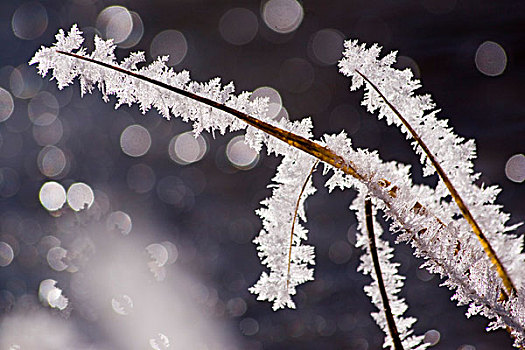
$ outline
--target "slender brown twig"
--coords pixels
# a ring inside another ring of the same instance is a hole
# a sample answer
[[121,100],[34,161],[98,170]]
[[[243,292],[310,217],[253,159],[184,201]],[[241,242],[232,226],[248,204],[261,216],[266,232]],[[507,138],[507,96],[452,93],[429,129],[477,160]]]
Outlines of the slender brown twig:
[[394,350],[403,350],[404,348],[400,339],[396,324],[392,313],[382,275],[375,239],[373,223],[372,208],[372,202],[368,197],[365,201],[365,215],[369,241],[369,248],[373,263],[377,281],[381,296],[384,310],[389,330],[394,346]]
[[509,295],[516,293],[516,289],[513,283],[497,255],[475,219],[447,175],[444,170],[424,142],[408,122],[388,99],[384,95],[375,84],[374,84],[363,74],[357,70],[356,71],[380,96],[387,105],[401,121],[425,153],[430,160],[436,171],[444,183],[454,199],[462,214],[472,228],[487,255],[495,267]]
[[288,290],[290,279],[291,257],[292,250],[293,238],[294,229],[301,198],[304,191],[308,182],[319,162],[320,161],[316,161],[313,165],[309,173],[304,182],[298,197],[295,208],[292,224],[290,236],[290,240],[288,256],[287,278],[286,283],[287,283],[286,287]]

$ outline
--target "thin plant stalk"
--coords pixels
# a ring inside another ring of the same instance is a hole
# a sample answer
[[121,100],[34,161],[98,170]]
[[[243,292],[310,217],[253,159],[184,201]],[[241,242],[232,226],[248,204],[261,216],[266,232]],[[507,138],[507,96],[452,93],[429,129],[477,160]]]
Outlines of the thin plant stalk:
[[320,161],[316,161],[313,165],[310,172],[309,173],[304,182],[300,192],[297,200],[293,218],[290,236],[290,240],[288,256],[287,277],[287,281],[286,279],[287,284],[287,288],[288,290],[290,279],[291,257],[292,252],[293,236],[298,210],[300,203],[301,198],[307,184],[319,162]]
[[375,240],[372,210],[372,203],[369,197],[365,201],[365,210],[366,226],[368,234],[369,244],[369,248],[373,263],[377,281],[388,326],[395,350],[404,350],[402,343],[399,337],[399,333],[392,313],[383,279]]
[[444,170],[421,138],[407,121],[395,107],[383,94],[376,85],[372,82],[362,73],[357,70],[356,71],[380,96],[387,105],[401,121],[430,160],[436,171],[444,183],[454,199],[462,214],[473,230],[481,244],[485,252],[495,267],[509,295],[516,293],[516,289],[513,283],[493,248],[468,208],[466,204],[456,189],[451,182]]

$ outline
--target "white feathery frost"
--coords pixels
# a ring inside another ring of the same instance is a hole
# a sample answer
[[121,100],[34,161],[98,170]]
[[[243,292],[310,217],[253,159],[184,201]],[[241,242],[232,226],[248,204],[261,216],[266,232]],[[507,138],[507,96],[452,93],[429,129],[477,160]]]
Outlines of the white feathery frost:
[[100,66],[58,53],[57,50],[70,52],[116,66],[213,100],[263,120],[268,108],[268,100],[261,98],[250,100],[250,93],[245,92],[235,96],[233,83],[222,86],[218,77],[206,83],[192,82],[188,71],[176,72],[166,65],[168,56],[160,57],[150,64],[138,69],[137,65],[145,61],[144,52],[133,53],[120,63],[115,60],[113,40],[103,40],[95,35],[95,50],[89,54],[81,46],[83,39],[82,34],[75,24],[67,35],[61,29],[56,36],[57,43],[50,47],[42,47],[34,56],[28,64],[36,64],[40,74],[45,77],[50,70],[60,89],[72,84],[75,78],[79,77],[82,94],[91,93],[95,86],[101,91],[104,101],[109,102],[109,96],[113,95],[117,98],[116,108],[124,104],[138,104],[143,114],[153,107],[163,116],[169,120],[171,116],[180,117],[186,122],[193,122],[194,131],[198,134],[204,130],[211,132],[218,130],[221,134],[246,128],[246,124],[238,120],[231,115],[185,97],[122,73],[113,71]]
[[[299,222],[295,225],[291,258],[290,277],[287,284],[288,250],[292,223],[297,197],[315,159],[263,133],[226,113],[123,73],[113,71],[95,64],[60,54],[57,50],[71,52],[128,70],[210,99],[307,138],[312,138],[312,124],[309,118],[294,122],[283,119],[279,121],[267,120],[265,116],[268,106],[268,98],[252,98],[248,91],[235,96],[233,83],[222,86],[218,77],[206,83],[193,82],[187,71],[177,72],[165,65],[169,57],[161,57],[150,64],[141,68],[136,67],[145,61],[143,53],[132,53],[120,63],[115,60],[114,51],[116,47],[111,39],[106,41],[95,36],[95,50],[89,54],[81,46],[83,39],[81,32],[75,24],[67,35],[61,29],[56,36],[57,43],[50,47],[42,47],[28,63],[36,64],[40,74],[45,77],[50,70],[60,89],[70,85],[78,76],[82,94],[91,93],[96,86],[101,92],[106,103],[113,94],[117,100],[116,106],[138,104],[143,114],[153,107],[168,120],[173,115],[193,124],[194,133],[198,134],[203,131],[223,133],[247,128],[245,142],[258,152],[264,143],[268,152],[284,157],[275,177],[272,196],[262,202],[263,207],[257,212],[263,220],[263,229],[255,241],[263,264],[269,268],[270,274],[263,272],[260,279],[250,291],[258,295],[258,299],[272,301],[275,309],[295,306],[291,298],[297,285],[313,279],[313,270],[307,266],[314,264],[314,247],[301,244],[306,238],[307,231]],[[300,219],[306,221],[303,204],[306,197],[316,191],[309,181],[301,200],[298,213]]]
[[[392,67],[396,59],[396,52],[392,52],[379,59],[381,49],[376,43],[369,48],[355,40],[345,42],[344,58],[339,62],[340,72],[352,78],[351,90],[356,90],[365,85],[365,94],[362,103],[372,113],[376,112],[379,119],[385,118],[388,125],[393,124],[399,127],[407,138],[412,138],[411,134],[376,90],[362,78],[361,73],[377,87],[382,94],[403,116],[427,146],[454,185],[478,223],[516,286],[519,295],[523,293],[525,278],[525,256],[523,252],[523,238],[507,232],[516,230],[519,225],[506,226],[509,215],[501,211],[501,206],[494,203],[500,190],[497,186],[479,187],[474,183],[481,174],[474,173],[472,161],[475,157],[475,145],[473,140],[466,140],[454,133],[446,120],[436,118],[438,111],[429,95],[418,95],[414,93],[421,85],[419,80],[414,79],[410,69],[398,70]],[[467,316],[480,313],[490,318],[497,318],[490,328],[505,327],[505,322],[497,314],[505,308],[509,313],[517,307],[510,304],[519,303],[517,296],[512,296],[510,301],[503,303],[495,300],[500,294],[501,282],[490,262],[483,252],[468,223],[461,217],[461,213],[456,203],[447,199],[450,194],[443,181],[439,181],[436,189],[424,196],[414,197],[422,200],[426,198],[425,206],[432,209],[436,217],[452,229],[452,235],[436,235],[432,242],[439,244],[438,249],[430,242],[425,250],[416,249],[416,254],[423,255],[432,253],[441,255],[440,260],[447,261],[447,264],[437,264],[430,259],[426,264],[431,272],[437,272],[451,277],[443,283],[451,288],[457,288],[454,298],[460,305],[471,303]],[[413,141],[413,145],[424,166],[423,175],[427,176],[436,173],[433,165],[417,142]],[[525,320],[522,313],[518,326],[506,324],[512,328],[517,343],[523,342]],[[492,298],[490,305],[479,303],[472,295],[481,296],[484,300]],[[462,275],[450,276],[444,269],[448,265]],[[416,246],[425,242],[411,240],[412,245]],[[463,289],[462,284],[469,284],[467,290]],[[403,230],[403,224],[394,228]],[[444,232],[440,228],[437,233]],[[409,237],[401,235],[401,239]],[[525,305],[521,303],[522,311]]]
[[[346,134],[326,135],[318,142],[342,158],[356,170],[359,180],[332,167],[324,167],[325,174],[334,171],[326,183],[330,191],[337,188],[357,188],[361,196],[368,195],[374,198],[376,209],[382,211],[391,221],[391,231],[399,233],[398,240],[409,243],[415,248],[415,255],[426,259],[425,266],[431,272],[440,274],[445,280],[444,285],[455,290],[454,298],[460,304],[470,304],[468,315],[481,314],[492,320],[491,329],[509,327],[517,345],[525,345],[524,260],[522,238],[510,233],[517,226],[505,226],[509,218],[495,202],[499,189],[495,187],[478,187],[474,183],[480,175],[473,172],[472,160],[475,156],[474,142],[456,136],[444,120],[437,120],[431,96],[413,94],[420,85],[409,70],[398,71],[390,66],[395,62],[395,52],[378,59],[381,47],[374,45],[369,48],[354,41],[346,41],[344,56],[340,63],[341,72],[352,78],[352,91],[362,87],[365,82],[359,73],[365,75],[403,115],[426,143],[461,194],[491,243],[518,289],[517,295],[510,295],[507,301],[498,300],[502,286],[500,278],[465,220],[458,217],[459,211],[454,202],[447,201],[448,191],[441,181],[435,189],[413,184],[409,167],[395,162],[383,162],[376,152],[353,148]],[[225,105],[312,141],[312,121],[308,118],[293,122],[285,119],[278,121],[267,119],[268,99],[252,98],[248,91],[235,95],[233,83],[222,86],[218,77],[205,83],[191,81],[188,71],[176,72],[166,65],[167,57],[161,57],[146,66],[144,53],[133,53],[119,63],[115,58],[113,41],[95,37],[95,50],[89,54],[81,47],[83,40],[81,32],[75,24],[67,34],[61,29],[56,36],[56,43],[49,47],[42,47],[31,60],[43,77],[50,72],[61,90],[79,78],[82,94],[90,93],[96,88],[101,91],[104,101],[115,95],[116,106],[137,104],[143,113],[154,108],[168,120],[172,115],[192,124],[196,135],[203,131],[222,133],[246,129],[245,142],[258,152],[265,146],[267,151],[283,158],[271,185],[273,195],[261,202],[262,207],[256,211],[262,220],[262,230],[254,241],[263,264],[269,269],[250,290],[258,299],[272,301],[274,310],[295,305],[291,297],[299,284],[313,279],[314,247],[302,244],[307,238],[307,229],[298,221],[293,232],[290,273],[288,277],[288,253],[295,207],[303,185],[316,158],[262,132],[229,114],[121,72],[117,72],[93,63],[60,54],[58,50],[94,59],[170,85]],[[420,338],[412,335],[411,326],[416,319],[401,317],[407,306],[397,297],[403,278],[397,274],[397,264],[389,262],[392,248],[381,242],[380,250],[387,277],[389,291],[404,342],[409,349],[424,349]],[[378,111],[378,116],[397,126],[410,137],[406,129],[378,93],[366,82],[363,103],[370,112]],[[299,203],[298,216],[305,223],[304,199],[316,190],[309,179]],[[434,169],[418,145],[414,146],[424,165],[424,175],[434,174]],[[364,289],[378,307],[376,287],[372,285]],[[361,268],[366,273],[370,273],[370,260],[365,254]],[[384,330],[385,323],[380,311],[373,317]],[[355,204],[352,208],[361,217],[361,212]],[[387,334],[386,345],[392,344]]]
[[[313,269],[307,267],[314,264],[314,247],[307,245],[302,245],[301,241],[306,240],[308,231],[299,222],[294,225],[290,272],[288,277],[288,255],[290,243],[290,235],[294,218],[297,199],[315,161],[311,156],[297,150],[295,154],[285,155],[273,179],[272,190],[272,196],[260,202],[264,207],[257,210],[257,214],[262,218],[263,228],[258,236],[254,241],[258,246],[259,256],[263,264],[271,270],[270,274],[263,272],[259,280],[249,291],[258,294],[258,300],[264,300],[273,301],[273,310],[286,307],[296,308],[290,296],[295,294],[297,285],[313,279]],[[302,221],[306,222],[304,204],[305,198],[315,192],[311,179],[308,179],[305,189],[300,199],[297,214]]]

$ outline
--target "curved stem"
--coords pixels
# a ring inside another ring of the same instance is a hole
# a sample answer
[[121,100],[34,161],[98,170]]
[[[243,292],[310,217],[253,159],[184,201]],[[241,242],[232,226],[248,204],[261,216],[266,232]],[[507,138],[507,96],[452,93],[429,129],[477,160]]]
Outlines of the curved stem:
[[363,74],[357,70],[356,71],[380,96],[387,105],[401,121],[425,153],[430,160],[436,171],[444,183],[454,199],[462,214],[473,230],[481,244],[485,252],[495,267],[509,295],[516,293],[516,289],[513,283],[493,248],[463,200],[451,182],[444,170],[438,162],[427,146],[408,122],[395,107],[384,95],[375,84],[374,84]]
[[104,67],[133,77],[140,80],[150,83],[207,105],[230,114],[242,120],[248,124],[260,130],[285,142],[291,146],[307,153],[324,162],[329,164],[358,179],[363,179],[356,171],[353,165],[329,149],[303,137],[287,131],[260,120],[242,112],[225,105],[182,89],[169,85],[165,83],[139,74],[132,71],[115,66],[86,57],[68,52],[57,50],[58,53],[78,59],[90,62]]

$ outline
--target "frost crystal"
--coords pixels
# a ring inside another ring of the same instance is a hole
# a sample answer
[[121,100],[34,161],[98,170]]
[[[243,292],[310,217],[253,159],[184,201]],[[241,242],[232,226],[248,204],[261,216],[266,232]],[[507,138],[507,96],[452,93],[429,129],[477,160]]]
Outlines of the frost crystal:
[[[480,175],[473,172],[473,160],[475,156],[474,140],[466,140],[454,134],[447,121],[436,119],[437,111],[430,95],[417,95],[413,93],[421,86],[419,80],[414,79],[409,68],[402,71],[390,67],[396,60],[396,51],[378,59],[381,48],[376,43],[369,48],[352,40],[345,43],[344,58],[339,62],[340,72],[352,78],[351,90],[355,90],[365,85],[365,94],[362,104],[372,113],[377,112],[379,119],[385,118],[388,124],[395,124],[410,138],[410,133],[375,89],[363,79],[362,74],[368,78],[408,122],[427,146],[456,188],[487,237],[519,292],[525,285],[525,258],[522,238],[506,232],[515,230],[519,225],[505,226],[510,216],[501,211],[495,200],[500,190],[497,186],[479,187],[474,183]],[[505,324],[511,328],[517,344],[524,343],[525,319],[514,311],[510,304],[520,303],[515,295],[511,297],[511,301],[501,302],[497,300],[503,287],[491,263],[483,252],[468,223],[463,219],[456,203],[448,201],[449,191],[441,180],[435,190],[422,187],[413,187],[422,192],[416,197],[421,201],[411,207],[406,207],[413,199],[409,200],[400,210],[410,210],[419,212],[424,203],[427,217],[439,219],[442,224],[422,226],[412,232],[420,232],[420,236],[400,235],[401,240],[412,239],[411,244],[416,248],[416,254],[428,258],[426,265],[429,271],[450,277],[444,284],[457,290],[454,297],[460,305],[472,303],[467,315],[480,314],[497,319],[496,323],[502,328]],[[435,172],[431,163],[417,143],[413,142],[414,148],[421,157],[424,175],[428,176]],[[406,231],[412,215],[405,213],[404,218],[392,227]],[[520,318],[519,325],[513,323]],[[393,212],[395,206],[388,209]],[[515,319],[510,322],[509,316]],[[522,311],[525,306],[521,303]]]
[[[325,173],[334,170],[326,185],[329,189],[353,187],[375,199],[375,206],[391,220],[391,230],[398,233],[398,240],[410,243],[415,248],[415,255],[426,259],[425,268],[446,278],[444,285],[455,290],[454,298],[460,304],[470,304],[468,315],[481,314],[491,319],[490,329],[507,327],[515,339],[515,345],[525,345],[525,262],[521,238],[508,233],[518,226],[505,226],[509,218],[495,202],[499,189],[495,187],[478,187],[474,183],[480,174],[473,174],[474,142],[456,136],[444,120],[438,120],[430,95],[414,95],[420,83],[412,78],[410,70],[397,71],[390,66],[395,62],[395,52],[379,59],[380,48],[376,44],[369,48],[354,41],[348,41],[340,67],[342,73],[352,78],[351,90],[359,89],[365,81],[361,74],[367,77],[400,112],[425,142],[460,193],[513,280],[518,292],[501,301],[502,282],[468,224],[459,214],[456,204],[447,201],[448,191],[441,181],[435,189],[413,184],[409,167],[395,162],[384,163],[375,152],[353,148],[346,134],[326,135],[318,143],[333,152],[332,164],[348,166],[355,171],[352,177],[333,167],[325,167]],[[313,279],[314,247],[303,245],[307,231],[300,223],[293,233],[290,276],[287,271],[289,241],[296,203],[304,182],[318,154],[301,152],[288,144],[266,134],[227,113],[132,76],[89,62],[60,54],[58,50],[93,59],[149,78],[225,105],[293,134],[312,140],[312,121],[307,118],[293,122],[287,120],[273,121],[266,117],[267,99],[251,99],[248,91],[235,96],[233,83],[222,86],[218,77],[206,83],[192,82],[187,71],[177,72],[166,66],[167,57],[162,57],[148,65],[138,68],[144,61],[144,53],[134,53],[120,62],[116,62],[113,42],[95,37],[95,50],[88,55],[83,47],[81,33],[75,24],[67,35],[60,29],[53,47],[42,47],[31,60],[43,77],[51,70],[60,90],[79,78],[82,94],[91,93],[95,87],[100,90],[106,102],[111,95],[116,97],[116,106],[137,104],[144,113],[154,107],[165,117],[175,116],[192,123],[195,133],[246,129],[245,142],[258,152],[266,145],[267,152],[284,157],[274,178],[272,196],[262,202],[262,208],[257,211],[263,222],[263,228],[255,241],[262,263],[269,269],[250,290],[261,300],[272,301],[274,309],[295,306],[291,298],[298,284]],[[401,317],[406,307],[396,296],[402,281],[395,264],[389,263],[391,249],[383,244],[381,249],[386,268],[396,316],[407,348],[422,348],[419,337],[412,337],[410,329],[413,319]],[[366,83],[363,104],[372,112],[407,131],[378,92]],[[306,221],[303,204],[306,196],[316,192],[309,180],[297,211],[301,220]],[[421,155],[425,176],[435,172],[419,147],[415,145],[416,152]],[[377,293],[370,287],[367,291],[377,305]],[[379,313],[374,316],[380,325],[384,324]],[[368,271],[368,263],[364,262],[363,271]]]
[[[271,198],[266,199],[260,203],[265,206],[257,211],[263,222],[263,229],[254,241],[258,245],[259,255],[263,264],[270,268],[270,274],[263,272],[258,282],[250,291],[259,295],[257,299],[273,301],[273,310],[286,307],[296,308],[290,296],[296,294],[295,287],[299,284],[313,279],[313,269],[308,268],[307,264],[314,264],[314,250],[312,246],[301,245],[301,241],[306,239],[307,230],[299,224],[295,225],[293,235],[293,243],[291,259],[290,276],[288,276],[288,254],[290,242],[290,234],[295,213],[296,201],[293,199],[298,197],[304,182],[314,162],[313,158],[299,151],[295,151],[290,155],[285,156],[277,170],[277,174],[273,179],[274,184]],[[305,222],[306,218],[303,204],[306,196],[313,194],[315,190],[309,179],[299,205],[298,216]]]
[[104,101],[109,101],[109,96],[115,95],[117,99],[116,108],[124,104],[130,105],[137,103],[143,114],[153,107],[168,120],[172,116],[180,117],[187,122],[193,122],[195,133],[218,130],[223,134],[228,130],[233,131],[246,128],[245,124],[225,112],[219,111],[187,98],[122,73],[111,71],[103,67],[58,53],[57,50],[71,52],[137,73],[210,99],[264,120],[267,107],[267,100],[258,98],[251,101],[249,93],[233,94],[234,88],[233,83],[222,86],[218,77],[206,83],[191,82],[188,71],[177,72],[166,66],[167,56],[162,57],[138,70],[137,65],[145,61],[144,52],[133,53],[121,62],[116,62],[114,53],[115,47],[112,40],[103,40],[95,35],[95,50],[90,54],[86,54],[86,50],[80,47],[83,41],[81,33],[75,24],[67,35],[61,29],[56,36],[57,42],[51,47],[41,47],[28,64],[36,64],[40,74],[45,77],[50,70],[60,89],[70,85],[78,76],[82,94],[91,93],[95,86],[102,92]]

